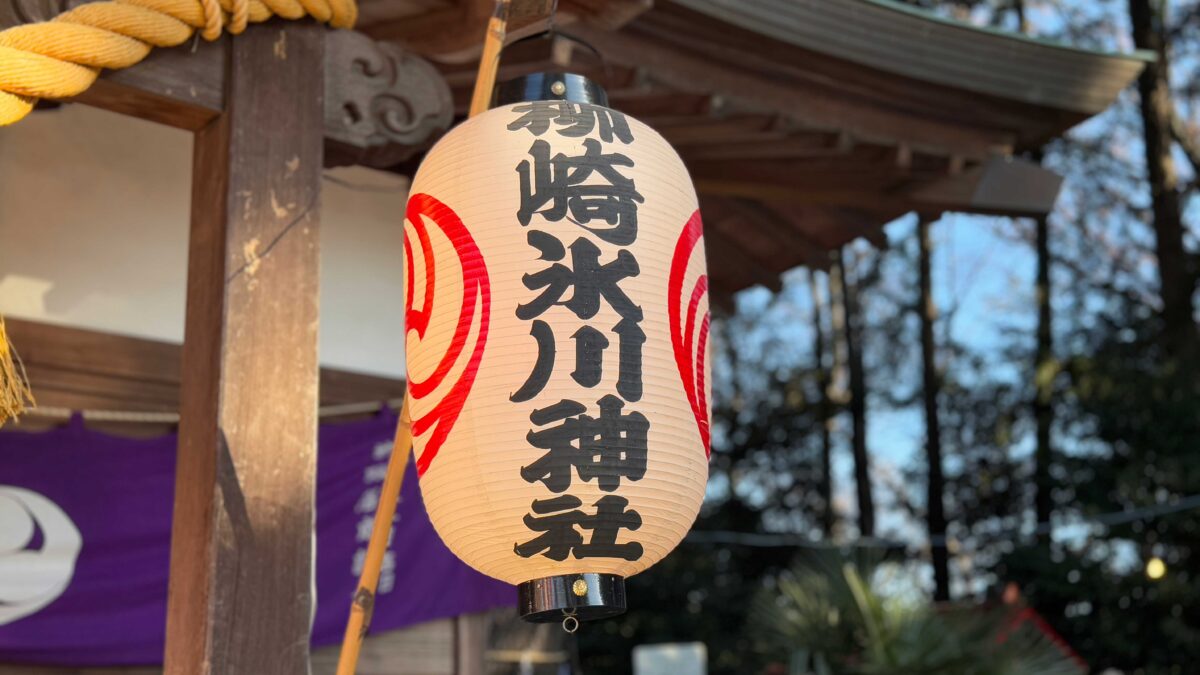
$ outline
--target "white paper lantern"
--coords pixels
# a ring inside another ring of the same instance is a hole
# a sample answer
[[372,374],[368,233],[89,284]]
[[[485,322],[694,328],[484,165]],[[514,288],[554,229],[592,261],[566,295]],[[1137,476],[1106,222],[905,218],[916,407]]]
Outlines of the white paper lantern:
[[[449,548],[474,569],[521,587],[522,611],[531,620],[551,620],[567,614],[586,619],[624,611],[623,580],[658,562],[684,538],[702,503],[708,472],[709,433],[708,296],[702,230],[696,194],[681,159],[658,133],[634,119],[595,103],[542,100],[503,105],[464,122],[430,150],[413,179],[405,222],[407,359],[414,444],[423,495],[432,522]],[[540,82],[575,90],[582,77],[557,75]]]

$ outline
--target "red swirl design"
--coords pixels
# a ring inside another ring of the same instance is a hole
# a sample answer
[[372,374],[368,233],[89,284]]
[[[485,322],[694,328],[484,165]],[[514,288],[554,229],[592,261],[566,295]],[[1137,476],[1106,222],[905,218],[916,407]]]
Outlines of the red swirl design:
[[[707,310],[699,317],[699,307],[708,294],[708,275],[701,272],[691,289],[686,314],[681,311],[685,279],[689,265],[703,236],[703,225],[698,209],[684,225],[673,255],[668,282],[668,310],[673,351],[684,389],[696,420],[706,455],[710,455],[710,425],[706,376],[707,354],[707,342],[710,324],[710,316]],[[696,319],[700,320],[699,333],[696,337]]]
[[414,248],[409,233],[405,231],[406,283],[406,330],[424,339],[433,311],[437,264],[426,224],[427,219],[438,227],[455,248],[462,276],[462,301],[454,334],[435,370],[426,378],[418,381],[409,376],[408,391],[414,401],[428,397],[441,387],[466,348],[477,310],[479,314],[478,333],[464,369],[442,399],[427,412],[411,422],[414,439],[430,433],[417,460],[418,476],[423,475],[437,455],[462,411],[476,377],[487,339],[490,310],[490,285],[485,263],[476,243],[458,215],[449,207],[427,193],[412,194],[407,204],[406,217],[416,235],[425,275],[422,300],[419,308],[414,305]]

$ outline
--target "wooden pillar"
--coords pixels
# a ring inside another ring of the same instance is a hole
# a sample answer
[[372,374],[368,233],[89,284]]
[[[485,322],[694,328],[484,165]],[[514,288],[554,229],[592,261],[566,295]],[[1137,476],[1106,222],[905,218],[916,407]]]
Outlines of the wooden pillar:
[[322,165],[324,29],[308,22],[273,22],[251,27],[227,44],[224,111],[195,135],[181,421],[171,555],[165,671],[170,674],[262,675],[307,673],[313,596],[314,508],[318,358],[318,201]]
[[490,614],[486,613],[480,613],[459,615],[455,620],[455,631],[456,671],[457,675],[484,675],[486,668],[485,654],[488,646],[488,629],[490,622]]

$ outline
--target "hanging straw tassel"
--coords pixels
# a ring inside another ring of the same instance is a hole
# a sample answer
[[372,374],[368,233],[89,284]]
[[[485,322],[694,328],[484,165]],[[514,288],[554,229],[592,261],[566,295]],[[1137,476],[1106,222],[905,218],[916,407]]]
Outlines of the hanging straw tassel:
[[391,532],[398,501],[412,445],[409,403],[406,395],[401,411],[392,451],[375,516],[373,528],[357,590],[354,596],[335,675],[354,675],[362,645],[369,628],[375,602],[377,585]]
[[28,380],[18,355],[15,350],[9,343],[3,319],[0,315],[0,428],[10,419],[15,419],[29,407],[34,406],[35,402],[28,384]]

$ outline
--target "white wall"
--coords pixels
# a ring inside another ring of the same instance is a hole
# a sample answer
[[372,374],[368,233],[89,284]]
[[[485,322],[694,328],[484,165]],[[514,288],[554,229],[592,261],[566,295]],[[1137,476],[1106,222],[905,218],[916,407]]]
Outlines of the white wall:
[[[191,163],[191,134],[78,105],[36,113],[12,127],[0,128],[0,315],[176,342],[182,341]],[[406,184],[402,177],[355,168],[330,172],[336,179],[375,189],[366,192],[324,181],[321,223],[321,361],[326,366],[397,377],[403,375],[402,223]]]

